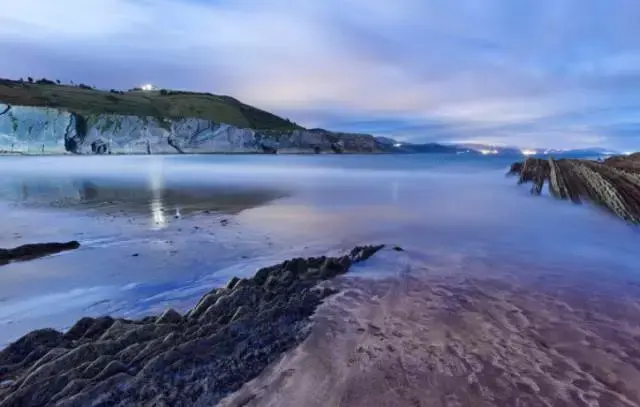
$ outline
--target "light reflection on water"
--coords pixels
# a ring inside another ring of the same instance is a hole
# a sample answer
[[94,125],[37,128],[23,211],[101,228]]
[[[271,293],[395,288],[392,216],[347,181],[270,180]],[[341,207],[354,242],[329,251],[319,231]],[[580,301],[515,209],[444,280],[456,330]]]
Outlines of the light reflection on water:
[[162,168],[163,160],[152,160],[150,167],[150,173],[149,175],[151,195],[152,195],[150,203],[151,215],[151,223],[153,229],[161,229],[166,227],[167,225],[162,198],[162,191],[164,186]]

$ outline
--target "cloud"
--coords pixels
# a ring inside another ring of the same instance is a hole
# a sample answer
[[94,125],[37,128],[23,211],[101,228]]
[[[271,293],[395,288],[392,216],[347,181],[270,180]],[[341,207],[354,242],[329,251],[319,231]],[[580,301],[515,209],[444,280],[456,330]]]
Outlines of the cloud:
[[0,60],[0,76],[43,76],[89,83],[108,88],[127,87],[149,81],[164,87],[182,88],[227,94],[291,118],[305,125],[389,135],[405,140],[424,141],[482,140],[511,144],[557,147],[603,144],[628,150],[639,144],[637,110],[640,106],[640,29],[635,21],[640,12],[639,1],[555,0],[464,0],[453,2],[434,0],[297,0],[95,0],[91,2],[79,0],[0,0],[0,55],[12,55]]

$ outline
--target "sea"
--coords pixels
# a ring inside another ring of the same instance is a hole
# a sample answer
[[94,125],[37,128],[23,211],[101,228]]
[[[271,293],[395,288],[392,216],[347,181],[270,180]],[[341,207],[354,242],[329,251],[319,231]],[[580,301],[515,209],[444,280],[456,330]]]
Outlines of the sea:
[[0,247],[9,248],[28,243],[79,240],[80,249],[36,260],[0,266],[0,348],[33,329],[50,328],[65,330],[81,317],[105,315],[134,318],[157,313],[169,307],[185,312],[207,291],[225,284],[232,276],[249,277],[258,269],[290,258],[345,253],[356,245],[384,243],[390,248],[400,247],[408,254],[400,259],[383,253],[349,273],[356,278],[390,278],[418,267],[453,278],[480,277],[516,280],[536,285],[589,287],[581,292],[588,297],[592,290],[608,290],[609,295],[624,295],[625,288],[640,283],[639,230],[591,205],[576,205],[554,199],[546,193],[532,197],[528,185],[517,185],[517,179],[505,176],[510,165],[523,157],[417,154],[409,155],[233,155],[123,156],[66,156],[0,157]]

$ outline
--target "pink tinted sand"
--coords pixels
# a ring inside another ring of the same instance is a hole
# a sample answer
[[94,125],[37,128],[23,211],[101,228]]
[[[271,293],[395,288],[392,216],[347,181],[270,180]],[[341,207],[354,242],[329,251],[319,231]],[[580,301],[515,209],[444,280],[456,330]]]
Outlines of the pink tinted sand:
[[341,279],[331,282],[344,290],[324,304],[315,316],[311,334],[301,346],[285,355],[280,361],[220,404],[226,406],[541,406],[598,406],[607,407],[640,405],[640,303],[638,286],[627,285],[624,295],[590,292],[582,288],[565,290],[560,281],[550,291],[537,284],[517,284],[508,278],[500,279],[442,276],[415,270],[387,280]]

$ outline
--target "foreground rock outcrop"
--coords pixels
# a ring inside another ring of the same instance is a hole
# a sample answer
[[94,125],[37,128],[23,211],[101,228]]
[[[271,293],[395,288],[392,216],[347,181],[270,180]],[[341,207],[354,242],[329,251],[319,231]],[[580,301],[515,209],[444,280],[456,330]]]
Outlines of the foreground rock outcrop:
[[529,158],[522,163],[514,163],[509,171],[509,175],[519,175],[519,184],[533,182],[532,194],[539,195],[545,183],[548,182],[549,190],[554,197],[564,200],[570,200],[575,203],[586,201],[594,203],[628,222],[635,224],[640,223],[640,152],[627,156],[613,156],[601,162],[588,160],[566,159],[552,159]]
[[0,265],[4,265],[14,261],[21,261],[30,260],[62,252],[76,249],[80,247],[80,243],[76,241],[71,241],[64,243],[49,243],[27,244],[11,249],[0,249]]
[[332,258],[295,259],[259,270],[252,279],[232,279],[226,287],[213,290],[205,296],[184,316],[170,309],[158,316],[135,321],[108,317],[81,319],[66,333],[45,329],[29,333],[0,352],[0,406],[131,406],[211,406],[256,376],[284,352],[300,343],[309,333],[308,319],[323,299],[335,292],[331,289],[318,287],[318,283],[346,272],[352,264],[367,259],[383,246],[366,246],[353,249],[348,255]]
[[242,128],[197,117],[174,118],[126,115],[107,113],[89,115],[60,108],[10,105],[0,103],[0,151],[5,153],[22,154],[167,154],[200,153],[367,153],[385,151],[390,148],[370,135],[332,132],[321,129],[258,130]]

